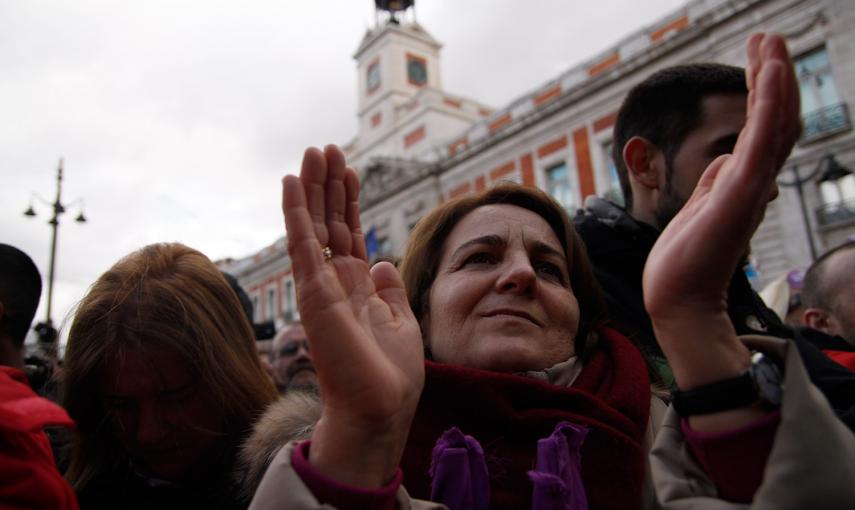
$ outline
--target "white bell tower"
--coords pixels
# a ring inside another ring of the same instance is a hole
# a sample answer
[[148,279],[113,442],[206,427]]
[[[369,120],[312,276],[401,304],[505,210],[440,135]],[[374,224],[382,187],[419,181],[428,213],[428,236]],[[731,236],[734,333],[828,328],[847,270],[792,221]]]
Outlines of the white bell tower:
[[439,55],[441,45],[415,21],[414,0],[395,1],[375,0],[377,25],[365,34],[353,58],[357,61],[358,91],[358,113],[360,135],[372,132],[382,132],[394,125],[396,108],[404,104],[425,88],[441,90]]

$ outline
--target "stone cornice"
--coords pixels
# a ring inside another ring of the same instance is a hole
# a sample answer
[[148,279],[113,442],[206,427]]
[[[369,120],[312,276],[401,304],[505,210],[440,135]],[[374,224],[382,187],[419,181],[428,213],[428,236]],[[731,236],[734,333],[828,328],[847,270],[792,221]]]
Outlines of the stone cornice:
[[375,28],[366,32],[359,46],[353,56],[356,60],[385,34],[389,32],[396,33],[408,37],[414,38],[436,49],[440,49],[443,46],[434,38],[420,25],[414,22],[401,25],[387,22],[382,28]]
[[375,158],[366,167],[361,180],[360,205],[361,210],[365,211],[419,182],[431,177],[434,172],[435,165],[423,162],[398,158]]

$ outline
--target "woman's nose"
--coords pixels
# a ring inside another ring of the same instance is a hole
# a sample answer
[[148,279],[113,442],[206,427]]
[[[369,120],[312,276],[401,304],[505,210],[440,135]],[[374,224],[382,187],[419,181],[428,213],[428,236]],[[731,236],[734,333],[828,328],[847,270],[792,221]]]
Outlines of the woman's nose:
[[136,440],[138,444],[142,446],[149,445],[155,445],[159,443],[165,432],[165,425],[161,411],[155,403],[140,404],[136,433]]
[[535,271],[527,257],[514,257],[506,260],[505,264],[500,267],[502,273],[497,281],[497,287],[500,292],[511,292],[525,294],[533,292],[536,284],[536,275]]

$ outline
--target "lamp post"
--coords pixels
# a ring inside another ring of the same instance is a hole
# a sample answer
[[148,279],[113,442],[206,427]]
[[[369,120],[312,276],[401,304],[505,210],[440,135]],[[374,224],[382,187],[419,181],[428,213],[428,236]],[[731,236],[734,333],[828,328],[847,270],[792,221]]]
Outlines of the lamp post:
[[807,177],[800,177],[798,165],[793,165],[791,169],[793,177],[790,182],[778,181],[781,186],[790,187],[795,187],[798,195],[812,262],[816,260],[817,256],[812,229],[809,218],[804,196],[803,188],[805,184],[817,178],[817,183],[832,182],[836,182],[843,177],[853,173],[838,163],[832,154],[827,154],[820,159],[816,168]]
[[847,199],[851,193],[851,189],[847,192],[846,187],[851,188],[853,183],[853,172],[839,164],[834,157],[829,155],[824,158],[821,163],[823,169],[817,181],[827,205],[833,207],[823,207],[820,220],[849,219],[854,216]]
[[[54,353],[54,341],[57,334],[52,321],[52,301],[56,259],[59,222],[60,215],[66,212],[66,206],[62,202],[63,159],[60,159],[57,171],[55,200],[51,203],[39,198],[53,209],[53,214],[48,223],[51,227],[51,247],[49,263],[47,300],[47,306],[45,322],[37,324],[35,328],[39,336],[39,340],[45,344],[52,354]],[[37,215],[31,203],[24,215],[32,218]],[[74,220],[79,223],[87,222],[82,210]],[[77,204],[83,202],[79,199],[67,205]]]

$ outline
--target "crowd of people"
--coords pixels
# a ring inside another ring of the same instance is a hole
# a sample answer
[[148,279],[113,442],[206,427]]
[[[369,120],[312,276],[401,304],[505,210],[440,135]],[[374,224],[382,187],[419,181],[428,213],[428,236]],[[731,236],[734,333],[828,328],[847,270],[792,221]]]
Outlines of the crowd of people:
[[[743,270],[751,237],[777,192],[775,178],[800,134],[799,90],[784,40],[760,33],[748,40],[746,69],[716,64],[692,64],[662,69],[634,87],[624,100],[614,126],[615,154],[625,204],[592,197],[574,218],[542,190],[508,183],[443,203],[417,222],[400,263],[369,263],[359,218],[359,178],[336,146],[305,151],[301,173],[283,179],[283,209],[301,319],[277,331],[270,352],[259,354],[247,300],[235,283],[200,252],[177,243],[148,245],[120,260],[93,284],[77,308],[68,335],[57,404],[35,394],[22,373],[24,340],[42,291],[38,270],[26,254],[6,244],[0,250],[0,508],[366,508],[533,509],[670,508],[850,508],[855,502],[855,295],[853,242],[827,252],[807,271],[802,292],[804,328],[790,328],[754,292]],[[44,427],[70,429],[65,445],[50,445]]]

